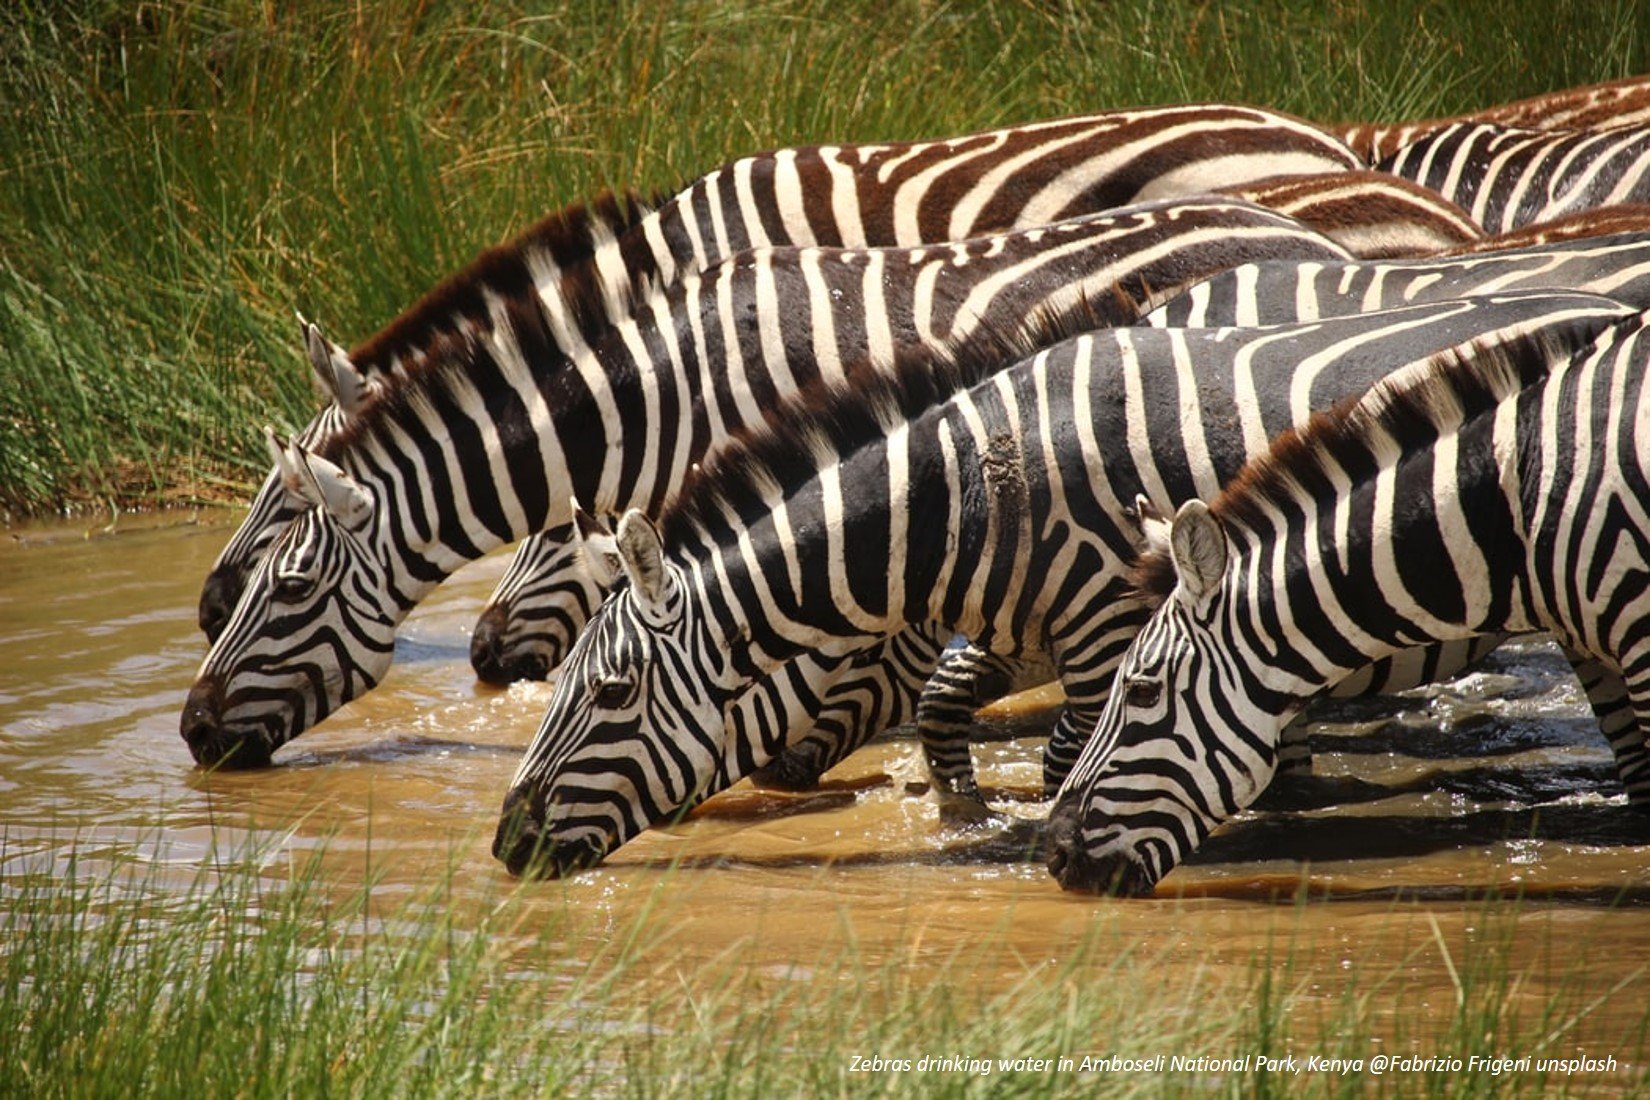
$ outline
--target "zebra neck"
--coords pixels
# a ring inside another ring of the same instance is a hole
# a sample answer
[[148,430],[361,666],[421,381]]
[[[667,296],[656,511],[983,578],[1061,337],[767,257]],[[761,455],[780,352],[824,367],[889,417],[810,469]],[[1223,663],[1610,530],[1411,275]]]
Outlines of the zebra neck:
[[[1247,655],[1245,662],[1262,682],[1276,691],[1305,696],[1333,685],[1370,662],[1422,644],[1538,628],[1529,611],[1526,552],[1522,517],[1508,491],[1508,468],[1516,459],[1516,448],[1506,445],[1517,418],[1491,414],[1477,417],[1459,430],[1332,495],[1299,493],[1292,506],[1278,507],[1279,523],[1263,530],[1245,523],[1231,527],[1237,560],[1228,566],[1226,584],[1236,595],[1226,603],[1225,629]],[[1497,411],[1511,414],[1516,403],[1504,401]]]

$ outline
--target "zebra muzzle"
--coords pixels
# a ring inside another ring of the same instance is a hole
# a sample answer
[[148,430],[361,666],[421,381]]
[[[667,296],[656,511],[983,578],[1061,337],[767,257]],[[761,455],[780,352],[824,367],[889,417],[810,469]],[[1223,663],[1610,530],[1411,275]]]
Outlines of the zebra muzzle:
[[222,682],[214,677],[202,677],[190,688],[180,719],[180,733],[196,763],[203,767],[232,768],[238,769],[266,767],[271,763],[271,750],[262,734],[228,730],[223,723],[224,695]]
[[542,653],[510,643],[508,636],[509,614],[504,607],[494,606],[486,609],[476,622],[470,645],[470,658],[473,669],[483,682],[504,686],[520,680],[542,681],[548,677],[549,661]]
[[1069,891],[1124,897],[1141,897],[1151,894],[1156,881],[1141,863],[1128,852],[1119,847],[1099,854],[1091,853],[1084,844],[1081,826],[1081,805],[1075,800],[1060,800],[1050,814],[1045,842],[1046,866],[1062,887]]

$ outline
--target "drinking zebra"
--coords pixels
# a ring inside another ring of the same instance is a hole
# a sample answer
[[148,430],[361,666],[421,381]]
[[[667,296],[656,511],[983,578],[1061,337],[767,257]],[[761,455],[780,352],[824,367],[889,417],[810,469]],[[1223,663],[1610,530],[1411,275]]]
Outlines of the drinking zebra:
[[[306,325],[306,342],[322,390],[337,401],[297,437],[307,447],[340,425],[381,378],[407,368],[436,337],[488,325],[484,289],[511,294],[532,286],[562,323],[553,332],[570,355],[627,316],[631,304],[688,272],[701,271],[747,248],[770,246],[912,247],[1035,226],[1145,200],[1187,195],[1264,178],[1356,168],[1358,159],[1335,139],[1291,115],[1236,105],[1192,104],[1117,111],[1017,126],[938,141],[803,147],[743,157],[700,178],[654,210],[632,198],[607,197],[551,215],[515,241],[487,251],[380,332],[345,355]],[[271,473],[260,490],[245,521],[220,555],[202,589],[198,622],[214,641],[235,606],[249,572],[299,505]],[[520,261],[534,255],[533,271]]]
[[1594,130],[1622,126],[1650,126],[1650,77],[1638,76],[1543,94],[1457,116],[1391,124],[1363,123],[1327,128],[1369,164],[1374,165],[1404,147],[1458,122],[1477,122],[1540,130]]
[[1213,490],[1282,428],[1432,352],[1475,338],[1495,342],[1538,328],[1562,346],[1578,346],[1630,311],[1604,298],[1544,293],[1438,304],[1274,329],[1116,329],[1092,333],[1043,350],[963,391],[971,349],[918,355],[929,362],[797,401],[763,431],[732,441],[704,461],[662,517],[662,532],[639,510],[625,513],[610,548],[627,580],[592,618],[563,666],[547,714],[510,786],[493,850],[516,873],[532,867],[559,874],[585,864],[740,776],[735,765],[761,756],[726,719],[730,703],[796,658],[821,653],[844,659],[918,624],[936,623],[1004,654],[1035,646],[1049,654],[1068,696],[1044,763],[1056,787],[1101,711],[1115,665],[1145,612],[1125,584],[1135,538],[1126,505],[1142,492],[1162,501]]
[[[900,344],[940,343],[979,327],[1012,332],[1023,319],[1082,303],[1095,323],[1133,320],[1160,293],[1247,258],[1292,255],[1344,258],[1343,251],[1283,216],[1234,199],[1149,203],[1013,234],[920,249],[770,249],[747,252],[653,295],[592,347],[569,355],[554,313],[533,285],[474,289],[492,308],[488,322],[437,335],[346,428],[319,442],[312,457],[298,448],[277,458],[281,485],[309,507],[272,546],[205,661],[186,703],[180,729],[200,762],[219,762],[242,741],[237,764],[265,764],[274,749],[377,682],[389,665],[396,626],[412,607],[462,564],[529,533],[546,531],[559,547],[556,627],[568,643],[600,597],[569,544],[572,495],[606,514],[663,500],[710,444],[764,417],[764,409],[818,377],[840,378],[846,365],[867,357],[887,365]],[[921,680],[905,688],[877,687],[879,705],[906,706]],[[542,261],[530,251],[507,269],[533,273]]]
[[1491,632],[1543,630],[1608,673],[1636,717],[1637,752],[1618,760],[1630,789],[1650,775],[1642,740],[1650,726],[1650,335],[1638,314],[1580,348],[1540,342],[1466,350],[1419,372],[1395,376],[1358,403],[1277,440],[1209,504],[1189,499],[1140,565],[1141,584],[1160,604],[1129,650],[1105,714],[1051,814],[1049,868],[1068,888],[1143,894],[1267,783],[1277,733],[1306,700],[1346,672],[1401,646]]
[[1403,147],[1379,162],[1375,168],[1427,187],[1463,208],[1491,235],[1598,207],[1650,201],[1650,125],[1593,131],[1546,131],[1512,128],[1489,123],[1457,122]]

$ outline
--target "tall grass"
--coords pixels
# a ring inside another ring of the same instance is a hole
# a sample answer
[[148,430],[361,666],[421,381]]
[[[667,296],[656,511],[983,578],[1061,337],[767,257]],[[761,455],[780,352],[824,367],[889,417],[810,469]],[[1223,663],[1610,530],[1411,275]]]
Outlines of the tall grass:
[[[540,885],[456,904],[450,878],[432,874],[427,891],[387,909],[368,882],[341,883],[320,857],[289,867],[268,840],[231,852],[185,886],[157,881],[155,866],[84,867],[71,862],[57,878],[22,876],[6,884],[0,922],[0,1077],[8,1094],[39,1097],[162,1095],[311,1096],[573,1095],[766,1097],[776,1095],[975,1096],[1361,1095],[1372,1086],[1390,1096],[1574,1095],[1599,1084],[1628,1087],[1647,1053],[1643,1019],[1614,1052],[1621,1072],[1602,1076],[1428,1072],[1336,1075],[1251,1067],[1234,1073],[1007,1071],[996,1059],[1102,1056],[1368,1056],[1373,1051],[1466,1054],[1573,1050],[1574,1029],[1605,996],[1642,1004],[1638,986],[1600,991],[1560,978],[1536,1012],[1518,994],[1524,983],[1550,978],[1512,965],[1515,907],[1487,908],[1465,946],[1417,945],[1430,967],[1443,947],[1457,999],[1440,1013],[1421,1013],[1408,967],[1363,964],[1328,996],[1288,932],[1237,973],[1143,958],[1097,904],[1092,933],[1082,943],[1059,943],[1001,987],[982,986],[967,957],[867,963],[849,942],[778,973],[742,963],[739,943],[715,960],[683,963],[672,944],[669,902],[624,920],[599,939],[573,936]],[[985,1059],[990,1068],[921,1069],[922,1057]],[[905,1069],[855,1068],[870,1057],[911,1062]]]
[[1143,0],[1126,4],[905,0],[720,0],[469,4],[429,0],[133,2],[16,0],[0,14],[0,517],[104,501],[154,503],[240,494],[259,469],[258,423],[305,421],[312,406],[291,317],[297,307],[346,344],[367,336],[446,272],[550,210],[608,185],[666,191],[733,156],[786,143],[911,138],[1145,102],[1212,98],[1258,102],[1324,120],[1437,114],[1648,69],[1643,6],[1630,0],[1559,0],[1543,5],[1412,0],[1376,5],[1267,0],[1232,3]]

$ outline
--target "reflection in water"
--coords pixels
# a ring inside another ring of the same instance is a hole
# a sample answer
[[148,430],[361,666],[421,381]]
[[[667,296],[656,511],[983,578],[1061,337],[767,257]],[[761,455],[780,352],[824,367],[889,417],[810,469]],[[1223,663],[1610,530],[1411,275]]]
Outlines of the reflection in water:
[[[1283,937],[1323,998],[1342,997],[1348,961],[1404,968],[1448,1006],[1451,980],[1434,947],[1464,942],[1493,892],[1530,897],[1516,912],[1518,957],[1606,987],[1650,959],[1650,820],[1628,810],[1579,690],[1552,646],[1523,642],[1457,682],[1388,699],[1337,703],[1313,729],[1317,775],[1221,831],[1150,900],[1122,903],[1063,895],[1040,866],[1039,735],[1055,700],[1044,695],[998,711],[996,738],[976,747],[983,782],[1008,822],[1001,826],[945,826],[925,796],[914,741],[899,737],[866,748],[813,793],[764,792],[742,785],[567,882],[527,884],[530,904],[567,921],[571,957],[592,949],[651,906],[669,910],[673,965],[737,958],[784,975],[849,943],[866,962],[962,958],[985,981],[1012,980],[1096,931],[1148,963],[1239,973]],[[29,532],[0,550],[0,892],[7,877],[140,859],[183,888],[220,853],[254,837],[278,854],[318,852],[345,878],[377,877],[374,899],[408,897],[450,870],[453,905],[487,907],[514,886],[487,852],[503,790],[549,696],[545,684],[496,689],[476,684],[465,657],[472,617],[503,565],[496,557],[455,578],[407,623],[388,682],[279,752],[268,772],[208,774],[195,770],[176,730],[183,695],[205,650],[193,613],[199,583],[229,532],[222,519],[86,539],[64,530]],[[1598,1035],[1643,1019],[1638,998],[1623,995],[1584,1022]],[[1565,948],[1586,941],[1609,948],[1572,956]]]

